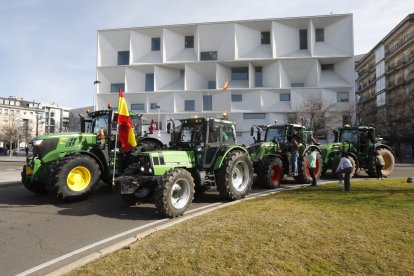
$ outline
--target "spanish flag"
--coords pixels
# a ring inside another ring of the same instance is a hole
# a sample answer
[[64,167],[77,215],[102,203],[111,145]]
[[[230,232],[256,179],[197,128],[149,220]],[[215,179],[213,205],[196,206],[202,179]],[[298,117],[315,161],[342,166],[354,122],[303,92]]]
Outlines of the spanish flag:
[[127,152],[133,147],[137,145],[135,137],[133,130],[133,125],[129,115],[129,113],[127,105],[121,88],[119,92],[118,113],[117,121],[118,127],[118,132],[120,144],[122,149]]
[[223,86],[223,90],[226,91],[227,91],[228,87],[228,82],[229,84],[228,80],[226,80]]

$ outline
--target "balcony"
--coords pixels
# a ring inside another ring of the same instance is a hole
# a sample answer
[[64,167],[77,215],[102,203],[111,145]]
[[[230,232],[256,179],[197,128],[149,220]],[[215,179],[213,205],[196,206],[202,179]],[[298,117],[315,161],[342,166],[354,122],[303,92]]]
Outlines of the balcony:
[[401,49],[405,47],[402,46],[405,46],[412,40],[414,36],[414,32],[410,33],[404,38],[401,38],[394,46],[388,49],[385,53],[385,58],[389,58],[396,53]]

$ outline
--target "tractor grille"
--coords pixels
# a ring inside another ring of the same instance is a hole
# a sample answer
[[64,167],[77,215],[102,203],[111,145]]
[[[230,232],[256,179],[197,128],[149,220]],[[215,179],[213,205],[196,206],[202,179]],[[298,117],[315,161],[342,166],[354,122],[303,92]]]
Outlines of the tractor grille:
[[55,149],[56,149],[59,139],[57,138],[52,138],[54,139],[43,140],[43,141],[41,144],[37,146],[33,146],[33,156],[37,156],[41,159],[42,158],[49,152]]

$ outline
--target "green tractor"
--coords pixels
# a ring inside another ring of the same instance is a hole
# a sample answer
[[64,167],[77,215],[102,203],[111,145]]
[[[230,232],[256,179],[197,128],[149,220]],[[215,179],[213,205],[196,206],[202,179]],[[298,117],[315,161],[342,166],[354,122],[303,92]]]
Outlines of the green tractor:
[[[313,138],[311,131],[307,131],[305,127],[297,124],[288,124],[284,125],[276,125],[266,126],[260,125],[252,126],[251,131],[251,136],[254,136],[255,127],[257,130],[257,135],[254,139],[254,143],[247,148],[253,162],[254,170],[257,177],[257,183],[261,186],[267,188],[278,188],[286,175],[292,175],[297,183],[309,183],[311,179],[306,156],[313,148],[317,151],[316,168],[314,172],[317,179],[321,176],[322,166],[321,152],[316,142]],[[299,142],[299,156],[297,161],[298,169],[298,175],[293,175],[291,170],[292,166],[291,162],[290,145],[293,136]],[[265,131],[265,135],[263,141],[261,138],[261,131]]]
[[[100,180],[111,184],[114,166],[115,141],[117,120],[117,113],[111,109],[89,112],[87,118],[81,117],[81,132],[72,132],[41,135],[33,139],[33,155],[28,157],[22,171],[22,181],[26,189],[37,194],[50,194],[67,201],[81,199],[92,193],[97,187]],[[118,176],[127,166],[133,155],[141,151],[163,148],[162,142],[154,138],[141,136],[142,116],[131,112],[130,116],[134,125],[134,129],[138,146],[128,153],[124,152],[117,147],[115,172]]]
[[150,201],[154,201],[159,212],[163,215],[171,218],[183,215],[192,202],[194,195],[200,194],[212,187],[216,187],[220,195],[228,200],[237,200],[245,197],[250,191],[253,178],[253,167],[247,150],[243,147],[236,144],[235,126],[233,122],[221,119],[205,118],[181,119],[181,125],[176,128],[173,120],[166,125],[169,132],[172,128],[170,149],[162,151],[154,151],[139,153],[134,163],[127,168],[122,176],[116,178],[116,184],[122,197],[128,205]]
[[329,168],[334,174],[339,163],[339,158],[340,152],[346,152],[353,166],[353,170],[351,176],[357,175],[360,170],[365,170],[370,177],[375,177],[376,175],[374,160],[376,150],[384,158],[385,164],[382,171],[383,176],[387,177],[392,173],[395,163],[395,159],[392,151],[390,147],[382,143],[381,142],[382,138],[375,138],[375,128],[366,126],[358,126],[356,127],[346,126],[338,130],[334,130],[335,138],[335,142],[330,144],[325,144],[321,146],[323,159],[323,173],[326,173]]

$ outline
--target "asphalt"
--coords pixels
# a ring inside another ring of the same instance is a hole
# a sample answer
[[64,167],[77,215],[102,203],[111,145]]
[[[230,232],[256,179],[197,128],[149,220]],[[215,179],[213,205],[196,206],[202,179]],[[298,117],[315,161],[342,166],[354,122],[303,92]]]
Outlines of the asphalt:
[[[93,253],[87,257],[76,261],[53,272],[48,274],[49,276],[62,275],[66,274],[75,269],[81,266],[91,262],[131,244],[153,233],[190,219],[196,216],[202,215],[216,209],[222,208],[226,206],[239,203],[241,201],[234,201],[236,202],[231,202],[209,208],[201,212],[197,212],[193,214],[190,214],[162,225],[162,226],[152,228],[149,230],[139,234],[132,238],[127,239],[99,251]],[[20,175],[21,169],[12,169],[8,170],[0,171],[0,184],[3,184],[13,182],[20,182]],[[26,158],[23,154],[16,156],[0,156],[0,162],[24,162]],[[262,194],[251,195],[243,200],[248,200],[269,194],[281,192],[283,189],[278,191]],[[398,163],[394,166],[412,166],[414,162],[410,163]],[[308,185],[304,184],[305,185],[298,185],[295,189]]]

